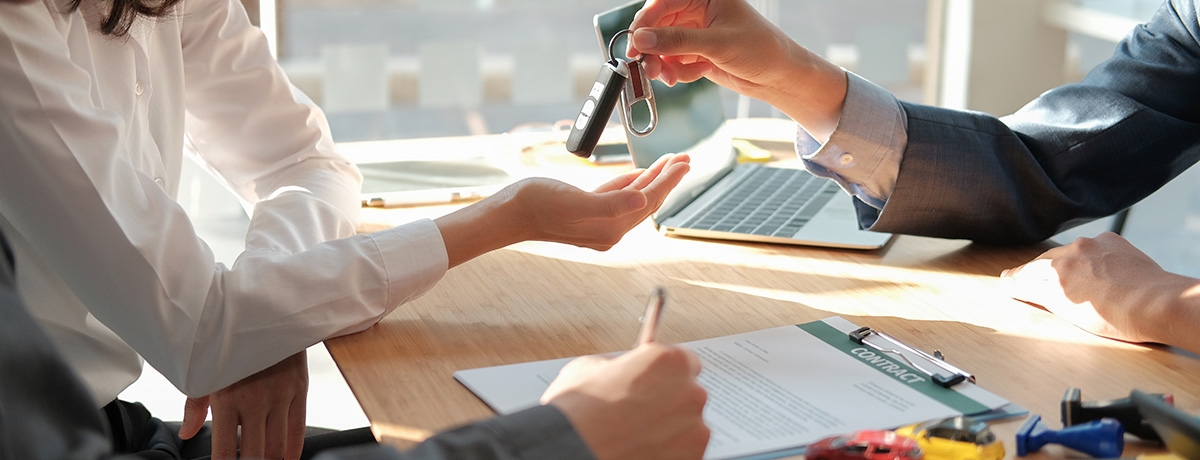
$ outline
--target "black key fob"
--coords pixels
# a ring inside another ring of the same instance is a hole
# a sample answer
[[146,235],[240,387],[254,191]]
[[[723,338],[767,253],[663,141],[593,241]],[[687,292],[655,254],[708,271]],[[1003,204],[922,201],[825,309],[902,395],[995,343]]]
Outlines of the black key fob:
[[603,64],[566,141],[566,149],[579,157],[587,158],[591,156],[625,87],[625,83],[628,78],[628,66],[624,61],[614,60]]

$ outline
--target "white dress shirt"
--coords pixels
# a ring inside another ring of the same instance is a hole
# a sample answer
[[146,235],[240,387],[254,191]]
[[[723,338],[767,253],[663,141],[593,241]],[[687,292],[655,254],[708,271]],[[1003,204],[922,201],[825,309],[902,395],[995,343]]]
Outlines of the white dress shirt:
[[[0,3],[0,226],[15,246],[19,292],[74,367],[85,379],[102,406],[140,376],[141,356],[189,396],[209,394],[324,339],[365,329],[397,306],[429,290],[447,270],[447,256],[438,228],[428,219],[372,235],[355,235],[361,178],[354,166],[336,153],[322,112],[294,96],[289,82],[270,55],[263,34],[251,25],[237,0],[184,0],[173,14],[157,20],[138,19],[126,37],[105,36],[95,30],[98,1],[86,0],[78,11],[66,13],[63,1],[43,0],[25,4]],[[218,263],[175,199],[186,138],[204,162],[242,199],[254,206],[244,251],[230,268]]]
[[907,144],[907,118],[903,107],[892,93],[850,72],[847,72],[848,86],[841,116],[828,142],[820,144],[800,126],[797,131],[796,149],[806,169],[816,175],[834,180],[848,193],[877,209],[882,209],[892,192],[899,173],[900,163]]

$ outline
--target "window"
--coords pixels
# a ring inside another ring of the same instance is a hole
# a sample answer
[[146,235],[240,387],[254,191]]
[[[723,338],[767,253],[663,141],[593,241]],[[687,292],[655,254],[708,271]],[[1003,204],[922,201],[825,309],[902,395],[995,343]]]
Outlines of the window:
[[[592,26],[592,15],[625,4],[623,0],[277,0],[278,58],[294,84],[325,108],[336,140],[351,141],[502,133],[530,125],[545,126],[575,117],[602,61],[601,49]],[[850,0],[830,3],[824,0],[750,0],[798,42],[844,66],[878,82],[907,99],[919,100],[922,96],[925,0]],[[725,92],[725,109],[729,116],[783,117],[768,105]]]

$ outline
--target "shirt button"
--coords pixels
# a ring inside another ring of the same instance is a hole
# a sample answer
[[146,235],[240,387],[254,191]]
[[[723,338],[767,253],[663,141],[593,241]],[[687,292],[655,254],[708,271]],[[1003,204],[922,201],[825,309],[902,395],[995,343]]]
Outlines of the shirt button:
[[844,153],[839,159],[839,163],[844,166],[853,163],[854,159],[852,155],[848,153]]
[[143,94],[143,87],[141,83],[139,82],[135,82],[134,90],[135,94],[139,96]]
[[164,187],[165,183],[163,179],[159,177],[155,177],[154,181],[160,188]]

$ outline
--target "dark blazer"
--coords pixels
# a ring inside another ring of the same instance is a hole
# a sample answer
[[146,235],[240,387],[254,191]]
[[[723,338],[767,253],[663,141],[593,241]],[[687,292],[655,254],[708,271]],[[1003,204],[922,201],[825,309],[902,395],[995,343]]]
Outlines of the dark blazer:
[[[1090,72],[1083,81],[1048,91],[1014,114],[999,120],[991,115],[903,103],[908,123],[908,140],[893,193],[881,211],[856,201],[861,225],[869,230],[1011,244],[1041,241],[1065,229],[1118,212],[1143,199],[1200,160],[1200,26],[1196,0],[1172,0],[1165,3],[1149,22],[1134,29],[1118,46],[1113,56]],[[1009,69],[1018,78],[1021,69]]]

